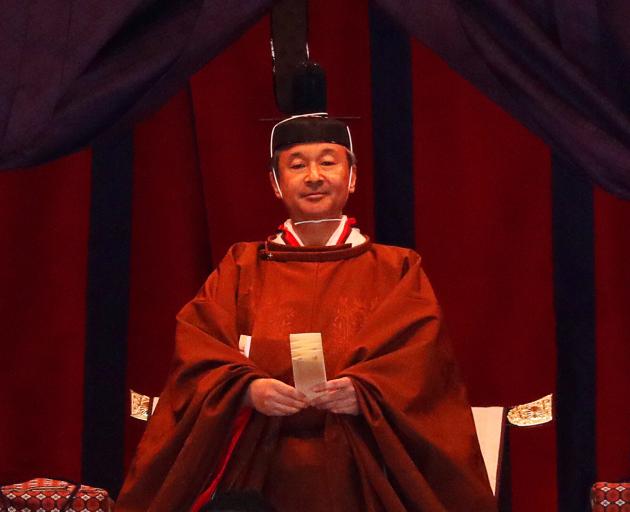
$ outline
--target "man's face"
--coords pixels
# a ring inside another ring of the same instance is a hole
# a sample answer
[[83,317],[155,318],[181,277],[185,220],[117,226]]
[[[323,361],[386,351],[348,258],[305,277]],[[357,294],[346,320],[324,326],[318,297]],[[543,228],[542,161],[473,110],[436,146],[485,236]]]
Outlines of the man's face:
[[270,177],[272,186],[277,197],[282,199],[293,221],[310,220],[340,217],[348,198],[348,194],[354,192],[356,177],[356,172],[352,173],[351,183],[349,188],[350,170],[346,148],[340,145],[331,143],[308,143],[291,146],[279,154],[277,176],[282,195],[278,191],[271,172]]

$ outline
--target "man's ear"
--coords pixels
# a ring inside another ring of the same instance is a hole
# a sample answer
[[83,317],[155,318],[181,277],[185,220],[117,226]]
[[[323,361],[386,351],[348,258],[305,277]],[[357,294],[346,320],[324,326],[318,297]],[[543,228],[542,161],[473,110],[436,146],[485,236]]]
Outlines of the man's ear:
[[275,171],[269,171],[269,180],[275,196],[279,199],[282,199],[282,195],[279,189],[279,185],[276,180],[275,177]]
[[349,186],[349,190],[348,188],[349,193],[354,193],[356,188],[357,174],[357,167],[358,166],[354,165],[351,168],[351,176]]

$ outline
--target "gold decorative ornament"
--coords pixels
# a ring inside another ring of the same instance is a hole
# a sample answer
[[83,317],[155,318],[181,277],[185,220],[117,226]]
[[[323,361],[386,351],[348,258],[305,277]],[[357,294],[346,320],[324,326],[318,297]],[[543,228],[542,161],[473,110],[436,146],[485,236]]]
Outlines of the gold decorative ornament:
[[140,394],[130,389],[131,400],[130,404],[131,410],[130,416],[137,419],[144,421],[148,421],[149,415],[149,410],[151,402],[151,398],[148,396]]
[[553,395],[549,394],[537,400],[524,404],[515,406],[508,411],[507,418],[510,424],[516,426],[523,427],[539,425],[553,421]]

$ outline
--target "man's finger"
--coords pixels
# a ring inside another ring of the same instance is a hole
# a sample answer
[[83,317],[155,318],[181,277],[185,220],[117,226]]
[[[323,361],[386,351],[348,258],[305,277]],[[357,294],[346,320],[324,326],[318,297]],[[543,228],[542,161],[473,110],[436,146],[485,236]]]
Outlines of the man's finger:
[[353,397],[339,397],[338,399],[330,401],[328,406],[332,407],[345,404],[352,404],[356,403],[356,399]]
[[306,396],[295,388],[284,383],[278,380],[274,389],[278,394],[283,396],[288,397],[301,402],[307,403],[307,399]]
[[356,403],[356,401],[352,399],[346,399],[342,400],[339,400],[325,404],[326,405],[322,406],[329,410],[332,410],[338,408],[353,407]]
[[358,415],[359,411],[358,407],[346,407],[344,408],[335,408],[330,410],[330,412],[337,414],[343,414]]
[[329,410],[331,411],[339,407],[353,407],[358,404],[354,398],[344,398],[344,399],[321,403],[313,406],[321,410]]
[[311,401],[311,405],[316,401],[328,401],[341,399],[346,398],[352,398],[356,396],[356,393],[353,387],[349,387],[351,388],[346,388],[330,390],[325,391]]
[[301,409],[289,406],[282,404],[275,404],[272,409],[272,415],[280,416],[281,415],[283,416],[295,414],[301,410]]
[[334,390],[349,389],[353,388],[353,385],[351,381],[348,377],[341,377],[343,378],[330,380],[325,383],[316,385],[311,389],[315,392],[334,391]]
[[351,399],[354,397],[346,393],[338,392],[334,393],[327,393],[320,396],[314,399],[310,403],[310,405],[315,406],[329,405],[330,404],[342,400],[346,400]]
[[285,406],[292,407],[300,410],[308,406],[307,402],[299,400],[286,396],[279,394],[271,400],[277,404],[281,404]]
[[332,393],[323,393],[310,401],[310,405],[317,407],[325,405],[333,401],[338,399],[338,395],[334,395],[334,397]]
[[352,380],[348,377],[341,377],[341,378],[328,381],[328,384],[333,388],[342,388],[353,387]]

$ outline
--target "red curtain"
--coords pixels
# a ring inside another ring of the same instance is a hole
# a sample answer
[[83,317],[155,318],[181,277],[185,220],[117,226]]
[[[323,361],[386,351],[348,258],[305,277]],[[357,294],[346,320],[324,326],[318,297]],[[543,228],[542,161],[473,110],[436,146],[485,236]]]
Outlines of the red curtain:
[[630,276],[630,203],[621,201],[602,191],[597,191],[595,198],[595,250],[597,366],[596,394],[597,404],[596,426],[597,438],[597,477],[605,481],[630,481],[630,415],[627,395],[630,388]]
[[[449,68],[444,62],[420,43],[413,42],[413,56],[416,241],[442,306],[469,388],[472,405],[514,405],[531,401],[555,391],[555,335],[554,328],[551,238],[551,182],[549,150],[543,143]],[[513,510],[517,512],[535,510],[554,510],[556,489],[554,425],[549,424],[530,430],[511,428],[511,454]]]
[[25,480],[35,476],[62,475],[79,480],[81,472],[81,439],[83,415],[83,375],[87,250],[90,191],[90,151],[85,151],[36,168],[0,174],[0,324],[2,328],[0,339],[0,405],[2,409],[0,425],[0,482],[7,483]]
[[[137,126],[134,139],[134,178],[133,187],[130,297],[127,360],[127,386],[144,394],[158,396],[163,386],[172,352],[176,313],[196,292],[212,267],[202,187],[202,177],[199,170],[192,104],[188,90],[183,90],[157,113]],[[145,425],[128,416],[126,427],[126,463],[128,464]]]

